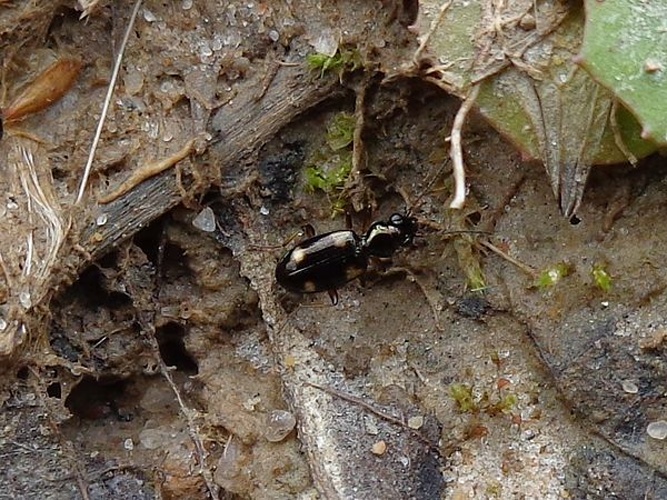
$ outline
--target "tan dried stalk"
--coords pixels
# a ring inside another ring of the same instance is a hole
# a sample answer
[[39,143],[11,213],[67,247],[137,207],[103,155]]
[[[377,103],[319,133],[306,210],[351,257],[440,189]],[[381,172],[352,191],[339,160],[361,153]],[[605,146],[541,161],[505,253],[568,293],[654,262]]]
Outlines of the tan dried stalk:
[[18,345],[22,343],[27,332],[26,319],[49,292],[48,281],[58,261],[59,254],[69,229],[70,221],[64,212],[55,190],[47,157],[38,145],[27,139],[11,138],[5,146],[8,151],[6,165],[0,167],[4,178],[8,180],[5,214],[0,221],[0,229],[5,235],[5,241],[12,241],[13,245],[0,251],[0,263],[6,283],[6,299],[0,321],[0,357],[10,356]]

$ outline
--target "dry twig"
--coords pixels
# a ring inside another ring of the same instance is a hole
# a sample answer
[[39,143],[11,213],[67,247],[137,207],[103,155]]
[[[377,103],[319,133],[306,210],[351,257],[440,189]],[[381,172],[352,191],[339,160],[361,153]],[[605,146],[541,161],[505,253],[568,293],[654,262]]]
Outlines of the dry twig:
[[473,86],[469,94],[463,101],[456,115],[451,132],[450,155],[452,161],[455,184],[455,192],[454,197],[450,204],[450,208],[459,209],[463,208],[465,201],[466,194],[465,179],[465,170],[462,153],[462,129],[467,116],[473,105],[479,92],[479,84]]
[[195,139],[190,139],[180,150],[164,159],[150,163],[132,172],[129,177],[110,193],[99,198],[98,201],[101,204],[107,204],[117,199],[130,191],[138,185],[148,179],[170,168],[180,161],[186,158],[193,149]]
[[421,442],[427,446],[434,452],[439,455],[440,451],[436,443],[432,442],[419,431],[408,426],[404,419],[395,417],[373,406],[362,399],[347,393],[338,390],[331,387],[324,386],[310,382],[306,382],[307,385],[321,390],[331,395],[333,395],[341,399],[360,406],[373,414],[386,421],[403,428],[415,436]]

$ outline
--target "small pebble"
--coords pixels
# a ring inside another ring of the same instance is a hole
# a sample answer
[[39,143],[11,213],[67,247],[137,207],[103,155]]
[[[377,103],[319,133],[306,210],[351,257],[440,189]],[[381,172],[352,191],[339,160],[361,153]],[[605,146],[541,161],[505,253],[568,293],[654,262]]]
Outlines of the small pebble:
[[422,416],[413,416],[415,417],[410,417],[407,422],[408,427],[415,430],[419,429],[423,426],[424,422],[424,417]]
[[339,38],[338,34],[326,29],[319,32],[319,36],[311,42],[311,44],[316,52],[331,57],[335,55],[338,50],[339,46],[338,42]]
[[365,418],[365,424],[366,432],[371,435],[378,435],[379,433],[379,429],[377,425],[376,424],[375,420],[370,417]]
[[387,446],[386,442],[383,440],[381,440],[374,443],[371,449],[371,452],[376,455],[379,456],[383,455],[386,452]]
[[130,451],[134,449],[134,444],[132,439],[131,438],[127,438],[124,442],[124,449]]
[[634,383],[628,380],[624,380],[623,382],[622,380],[622,387],[625,392],[630,394],[634,394],[638,393],[639,389],[637,385]]
[[32,306],[31,295],[28,291],[23,291],[19,293],[19,301],[22,306],[26,309],[28,309]]
[[205,58],[210,57],[213,53],[213,51],[211,47],[208,43],[203,43],[200,48],[200,54],[201,58]]
[[215,231],[216,225],[215,216],[213,211],[210,207],[206,207],[196,216],[192,222],[193,226],[205,232],[211,232]]
[[521,28],[527,31],[535,29],[536,25],[536,21],[535,17],[531,14],[525,14],[520,20],[519,25]]
[[144,8],[143,11],[143,16],[145,21],[150,23],[154,22],[158,19],[157,18],[153,12],[146,8]]
[[293,430],[296,424],[296,420],[294,416],[291,412],[283,410],[273,410],[267,415],[266,422],[266,426],[264,430],[264,437],[271,442],[280,442]]
[[663,440],[667,438],[667,421],[663,420],[660,420],[649,423],[647,427],[647,434],[652,438],[658,440]]
[[98,226],[102,226],[106,224],[108,220],[108,215],[105,213],[101,214],[96,218],[96,223]]

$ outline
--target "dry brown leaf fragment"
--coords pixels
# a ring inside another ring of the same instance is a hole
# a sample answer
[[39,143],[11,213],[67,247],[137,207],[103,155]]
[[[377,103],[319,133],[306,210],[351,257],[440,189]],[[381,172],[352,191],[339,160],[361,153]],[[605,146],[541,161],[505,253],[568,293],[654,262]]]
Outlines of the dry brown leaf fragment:
[[11,101],[4,111],[3,116],[6,123],[16,122],[30,115],[43,110],[63,97],[75,83],[82,66],[81,61],[74,58],[61,58],[55,62],[42,72]]

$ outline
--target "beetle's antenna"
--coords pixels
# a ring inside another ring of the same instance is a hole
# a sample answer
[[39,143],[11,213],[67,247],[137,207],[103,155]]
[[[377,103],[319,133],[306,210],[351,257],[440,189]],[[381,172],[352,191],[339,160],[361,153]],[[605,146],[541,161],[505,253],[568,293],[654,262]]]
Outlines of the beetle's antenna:
[[[490,236],[494,233],[488,231],[471,229],[472,230],[455,230],[445,231],[442,225],[432,221],[426,220],[419,220],[419,226],[427,228],[440,233],[444,236],[454,235],[461,234],[474,234],[481,235]],[[423,235],[420,231],[420,236],[424,236]]]
[[490,236],[492,233],[488,231],[480,230],[456,230],[452,231],[445,231],[442,233],[444,236],[458,234],[477,234]]
[[421,202],[424,198],[426,194],[430,192],[433,186],[439,178],[443,170],[444,172],[444,167],[438,167],[435,172],[432,179],[429,180],[426,186],[415,200],[412,203],[408,194],[401,186],[394,186],[394,190],[402,197],[407,208],[406,213],[409,216],[417,210]]

